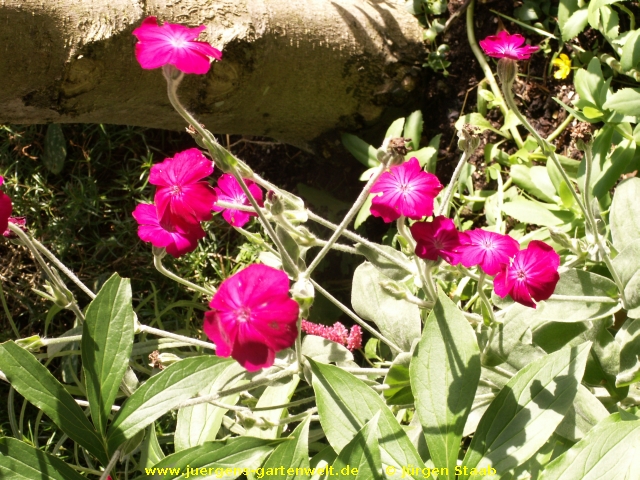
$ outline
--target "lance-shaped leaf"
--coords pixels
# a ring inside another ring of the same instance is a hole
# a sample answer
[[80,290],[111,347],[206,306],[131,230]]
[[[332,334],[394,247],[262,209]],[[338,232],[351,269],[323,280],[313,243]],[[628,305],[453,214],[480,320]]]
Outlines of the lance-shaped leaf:
[[102,440],[84,413],[64,387],[33,355],[15,344],[12,340],[0,345],[0,370],[4,373],[15,390],[31,403],[41,410],[67,435],[94,455],[104,464],[108,463],[107,453]]
[[[333,464],[333,471],[336,475],[339,474],[354,480],[381,480],[382,463],[377,435],[378,431],[378,422],[380,413],[377,413],[356,435],[342,450]],[[354,475],[350,474],[354,471],[358,472]]]
[[130,279],[123,279],[116,273],[105,283],[87,309],[83,328],[81,348],[86,387],[92,419],[98,431],[103,434],[106,432],[107,422],[112,406],[127,367],[133,344],[134,330],[134,316],[130,283]]
[[632,318],[638,317],[640,313],[640,239],[628,244],[613,261],[613,267],[618,274],[624,289],[627,310],[629,310]]
[[[181,408],[178,413],[174,439],[175,450],[178,451],[193,447],[215,439],[222,423],[222,418],[228,410],[208,403]],[[228,366],[221,374],[204,389],[199,392],[201,396],[213,394],[222,390],[236,386],[238,381],[247,382],[242,379],[247,371],[239,364],[235,362]],[[235,405],[239,397],[238,394],[225,397],[224,401],[225,405]]]
[[616,336],[616,340],[620,346],[620,370],[616,377],[616,387],[625,386],[640,381],[640,319],[634,319],[628,318]]
[[9,479],[32,480],[86,480],[86,478],[75,471],[63,461],[56,457],[42,451],[34,448],[16,439],[5,437],[0,440],[0,478]]
[[[216,478],[233,479],[258,467],[264,459],[283,440],[269,440],[250,437],[237,437],[226,441],[207,442],[203,445],[184,450],[168,456],[154,466],[144,478],[151,480],[164,480],[183,479],[187,477],[187,466],[196,469],[206,468],[205,474],[209,473],[208,468],[212,469],[211,475],[204,478]],[[232,474],[226,474],[227,469],[231,469]]]
[[454,478],[457,459],[464,427],[472,405],[481,373],[480,352],[473,329],[455,304],[440,290],[437,303],[425,322],[423,334],[410,365],[411,385],[416,407],[431,456],[436,466],[449,468],[447,478]]
[[622,182],[617,186],[613,197],[610,214],[610,222],[613,244],[618,251],[622,251],[626,247],[635,241],[640,240],[640,212],[637,207],[640,196],[640,178],[634,177]]
[[[500,472],[505,472],[525,462],[542,447],[561,422],[574,401],[591,346],[590,341],[575,347],[568,346],[537,360],[521,369],[503,388],[488,408],[481,420],[461,466],[481,470],[491,467]],[[469,474],[462,474],[460,480],[470,479]]]
[[[309,426],[309,417],[308,417],[300,423],[288,438],[288,440],[277,446],[267,459],[263,466],[265,470],[271,468],[278,469],[277,474],[269,476],[270,480],[301,480],[308,479],[310,475],[309,452],[308,448]],[[290,474],[287,468],[299,469],[297,473]],[[281,466],[288,467],[281,471],[279,470]]]
[[539,480],[583,480],[616,479],[629,479],[638,478],[638,463],[637,448],[640,443],[640,420],[631,420],[623,421],[617,413],[606,418],[593,428],[583,439],[562,455],[549,464],[545,469]]
[[394,342],[405,351],[409,351],[413,340],[420,337],[420,314],[417,306],[406,301],[395,298],[381,286],[390,280],[367,261],[356,268],[354,275],[351,300],[355,312],[365,319],[372,321],[377,325],[381,333]]
[[[415,447],[386,404],[372,389],[359,379],[337,367],[317,363],[309,359],[314,377],[313,383],[321,424],[329,442],[336,452],[340,452],[375,414],[381,412],[378,424],[378,436],[382,463],[400,468],[404,466],[411,465],[419,469],[425,467]],[[406,479],[415,478],[407,474]]]
[[202,390],[205,385],[215,379],[232,361],[210,355],[185,359],[170,366],[158,374],[152,377],[135,391],[125,402],[120,410],[116,415],[107,434],[107,443],[111,454],[123,443],[161,416]]

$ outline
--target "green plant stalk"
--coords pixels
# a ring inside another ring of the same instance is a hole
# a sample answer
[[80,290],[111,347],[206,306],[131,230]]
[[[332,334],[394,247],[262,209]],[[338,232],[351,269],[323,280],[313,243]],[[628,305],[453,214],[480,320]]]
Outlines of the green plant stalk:
[[629,30],[631,31],[635,30],[635,14],[629,9],[622,4],[617,2],[616,6],[621,10],[627,14],[629,16],[630,26]]
[[245,181],[240,174],[235,166],[231,166],[231,172],[234,177],[241,187],[251,205],[257,214],[260,222],[270,238],[276,246],[280,254],[282,260],[288,262],[293,270],[299,275],[297,264],[291,257],[280,240],[272,226],[250,191]]
[[493,307],[483,290],[484,282],[486,275],[484,271],[481,271],[478,281],[477,286],[477,292],[481,300],[485,306],[491,318],[492,325],[496,325],[497,321],[493,311]]
[[[373,250],[381,256],[398,266],[404,269],[404,266],[399,263],[397,259],[390,255],[376,244],[346,229],[340,234],[343,236],[355,242],[363,245]],[[337,230],[338,226],[328,221],[307,209],[306,211],[310,219],[329,229]]]
[[[597,230],[597,226],[591,212],[590,207],[585,206],[580,196],[572,186],[571,182],[555,153],[550,143],[543,139],[528,121],[521,113],[515,103],[511,89],[511,85],[508,85],[503,82],[503,91],[507,104],[524,126],[532,135],[542,150],[545,155],[553,161],[571,192],[585,219],[594,235],[595,239],[604,261],[608,268],[617,287],[624,305],[626,305],[626,300],[624,292],[624,287],[619,276],[613,267],[610,256],[603,245]],[[586,164],[585,196],[588,200],[589,182],[591,167],[590,158],[585,158]]]
[[49,250],[41,243],[35,238],[31,237],[32,242],[49,260],[71,280],[85,293],[93,300],[97,295],[92,291],[69,269]]
[[385,165],[381,164],[377,168],[366,184],[362,191],[335,231],[321,250],[315,257],[303,274],[307,278],[309,278],[314,269],[318,266],[320,262],[328,252],[332,246],[342,234],[352,220],[362,207],[375,183],[385,170]]
[[216,289],[212,287],[202,287],[187,280],[180,277],[174,273],[166,269],[162,263],[161,255],[156,255],[154,251],[154,265],[158,272],[171,279],[189,288],[206,296],[211,296],[216,293]]
[[388,345],[392,349],[398,353],[402,353],[404,351],[392,341],[370,326],[362,319],[353,312],[311,278],[311,282],[319,293],[320,293],[343,312],[350,317],[350,318],[373,336]]
[[[505,118],[508,110],[502,97],[501,91],[496,81],[492,71],[486,60],[484,55],[475,38],[474,23],[474,18],[475,0],[472,0],[467,9],[466,16],[466,27],[469,44],[476,58],[479,63],[495,97],[501,100],[499,106]],[[514,126],[509,130],[518,148],[522,148],[523,141],[517,128]]]
[[446,190],[441,203],[439,207],[437,215],[443,215],[447,218],[449,216],[450,204],[454,191],[456,185],[460,176],[462,170],[469,156],[468,152],[465,150],[462,154],[458,163],[453,173],[449,184]]
[[8,308],[5,297],[2,285],[2,281],[0,279],[0,300],[2,303],[3,308],[16,338],[20,337],[19,331],[14,321],[10,311]]
[[232,388],[204,396],[195,397],[184,402],[174,408],[174,410],[209,402],[215,400],[254,389],[262,386],[271,384],[278,380],[292,376],[298,372],[298,365],[296,363],[284,369],[272,374],[262,375],[252,381],[237,387]]
[[161,337],[173,339],[187,344],[207,349],[213,350],[217,349],[216,348],[215,344],[195,339],[181,335],[169,332],[142,324],[138,323],[136,326],[136,333],[147,333]]
[[568,112],[567,118],[548,136],[546,140],[550,142],[554,141],[568,126],[574,118],[572,114]]
[[109,462],[106,466],[100,478],[100,480],[107,480],[111,471],[116,464],[117,461],[120,455],[120,451],[118,448],[114,453]]
[[431,271],[433,267],[433,262],[429,261],[423,261],[415,254],[416,244],[409,230],[406,225],[404,216],[400,216],[396,221],[397,230],[400,235],[405,238],[411,250],[414,254],[413,256],[419,275],[421,283],[423,284],[424,290],[433,304],[438,300],[437,293],[431,274]]
[[[496,230],[500,233],[505,233],[503,230],[502,216],[502,212],[504,200],[504,186],[500,170],[497,174],[498,192],[497,190],[498,202],[497,208],[498,214],[496,224]],[[506,231],[506,224],[505,229]]]

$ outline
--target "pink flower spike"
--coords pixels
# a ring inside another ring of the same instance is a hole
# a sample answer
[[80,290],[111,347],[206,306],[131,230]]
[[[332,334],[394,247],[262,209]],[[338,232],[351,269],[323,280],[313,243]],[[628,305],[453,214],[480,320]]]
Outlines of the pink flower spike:
[[[8,224],[14,224],[18,226],[23,232],[27,232],[26,223],[26,217],[8,217]],[[3,236],[7,238],[13,239],[19,237],[14,233],[8,227],[3,231]]]
[[417,243],[415,252],[418,257],[434,261],[441,257],[451,265],[455,265],[459,263],[459,254],[457,249],[460,245],[459,233],[456,228],[454,222],[449,218],[442,216],[437,216],[430,222],[417,222],[412,225],[410,229],[413,236]]
[[516,302],[533,308],[537,307],[533,300],[538,301],[546,300],[552,295],[559,280],[558,268],[560,263],[560,257],[549,245],[541,241],[533,240],[526,249],[517,252],[511,265],[503,265],[502,271],[494,278],[494,292],[503,299],[508,294]]
[[196,225],[201,221],[210,220],[212,206],[217,198],[215,191],[208,182],[201,180],[213,173],[213,162],[205,157],[196,147],[176,154],[173,158],[169,158],[151,167],[149,182],[158,187],[154,199],[158,212],[158,217],[162,224],[174,225],[186,223]]
[[285,272],[260,264],[252,264],[223,281],[210,303],[211,311],[205,313],[203,329],[210,340],[216,344],[216,355],[223,357],[232,357],[250,372],[273,366],[276,352],[293,346],[298,335],[297,324],[299,309],[298,303],[289,297],[289,280]]
[[301,330],[308,334],[318,336],[330,341],[343,345],[351,351],[361,348],[362,344],[362,331],[359,325],[354,325],[350,331],[340,322],[337,322],[331,327],[310,322],[306,320],[302,320],[301,325]]
[[402,216],[417,220],[432,214],[434,199],[443,187],[435,175],[423,171],[420,167],[418,160],[414,157],[399,166],[392,167],[389,172],[383,173],[371,189],[371,193],[381,193],[381,195],[374,196],[370,210],[373,216],[380,217],[387,223],[391,222]]
[[141,26],[137,28],[132,32],[138,39],[135,48],[136,58],[143,69],[153,69],[168,65],[172,65],[184,73],[203,74],[208,73],[211,63],[210,59],[221,60],[222,52],[205,42],[197,41],[196,39],[207,27],[203,25],[195,28],[190,28],[177,24],[165,23],[161,26],[157,24],[157,17],[148,17],[143,21]]
[[[225,202],[245,206],[250,206],[250,202],[235,177],[229,174],[223,174],[219,179],[215,189],[218,199]],[[241,228],[249,221],[250,217],[256,217],[258,213],[226,208],[214,205],[213,210],[218,212],[223,211],[222,216],[230,225]],[[244,179],[249,190],[257,202],[259,206],[263,207],[263,192],[260,187],[250,180]]]
[[460,233],[461,246],[457,249],[460,255],[459,259],[463,266],[467,268],[475,266],[479,266],[487,275],[497,275],[501,270],[503,264],[509,265],[511,259],[519,250],[519,243],[510,236],[479,229]]
[[[7,229],[9,221],[12,211],[12,202],[9,196],[3,193],[5,192],[0,192],[0,231],[5,232]],[[4,178],[0,175],[0,187],[4,182]]]
[[527,45],[523,46],[525,39],[522,35],[517,34],[511,35],[507,32],[503,30],[496,35],[489,36],[479,42],[480,45],[487,55],[496,58],[506,58],[514,60],[526,60],[530,58],[531,54],[539,50],[539,46],[531,46]]
[[138,223],[138,236],[143,241],[148,242],[157,247],[164,247],[169,254],[176,258],[184,254],[195,250],[199,239],[204,238],[205,234],[200,225],[190,225],[186,224],[178,225],[172,225],[165,223],[161,225],[157,215],[157,209],[155,205],[151,204],[138,204],[136,208],[132,214]]

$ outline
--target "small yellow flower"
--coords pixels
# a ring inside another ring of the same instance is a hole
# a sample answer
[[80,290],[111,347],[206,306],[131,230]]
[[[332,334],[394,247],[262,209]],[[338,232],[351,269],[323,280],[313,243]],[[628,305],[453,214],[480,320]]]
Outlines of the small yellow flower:
[[565,53],[561,53],[558,58],[554,59],[551,63],[559,69],[553,74],[556,79],[563,79],[567,78],[571,71],[571,60]]

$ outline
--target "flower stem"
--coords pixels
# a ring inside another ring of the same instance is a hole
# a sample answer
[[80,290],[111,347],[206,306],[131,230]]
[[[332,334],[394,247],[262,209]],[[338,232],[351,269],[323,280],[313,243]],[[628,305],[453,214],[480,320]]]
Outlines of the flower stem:
[[314,269],[318,266],[320,262],[328,252],[332,246],[342,234],[353,218],[358,212],[366,200],[372,187],[384,171],[386,165],[382,164],[377,167],[353,205],[347,213],[342,221],[324,246],[304,272],[304,276],[309,278]]
[[437,216],[442,215],[449,217],[450,204],[453,193],[462,170],[469,156],[469,154],[464,150],[454,171],[450,182],[447,188],[443,197],[442,202],[438,210]]
[[206,296],[212,296],[216,293],[216,289],[212,287],[203,287],[193,283],[185,279],[166,269],[162,263],[161,255],[154,254],[154,265],[158,272],[171,279],[189,288]]
[[[476,40],[474,29],[474,18],[475,0],[472,0],[467,9],[466,16],[466,27],[469,44],[476,58],[479,63],[495,97],[500,100],[499,104],[502,114],[506,117],[508,109],[502,97],[501,91],[497,83],[490,67],[486,61],[485,57]],[[516,127],[511,127],[510,132],[519,149],[523,146],[523,141]]]
[[16,338],[20,338],[20,334],[18,329],[14,321],[10,311],[6,302],[1,280],[0,281],[0,300],[2,303],[3,308]]
[[111,471],[115,465],[120,455],[120,451],[119,449],[114,452],[114,453],[106,467],[100,478],[100,480],[106,480],[109,476]]
[[138,323],[136,326],[137,332],[142,332],[147,333],[161,337],[169,338],[188,344],[206,349],[215,350],[216,346],[212,343],[199,340],[188,337],[182,335],[176,334],[159,329],[154,328],[149,326]]
[[479,296],[481,300],[485,306],[490,316],[492,325],[495,325],[497,322],[493,311],[493,307],[483,290],[485,277],[486,276],[485,272],[481,271],[478,281],[477,286],[477,291]]
[[[611,259],[602,242],[597,229],[597,225],[593,216],[590,205],[585,205],[567,175],[550,143],[542,138],[519,110],[516,104],[511,90],[511,86],[503,83],[503,91],[507,104],[524,126],[532,135],[542,150],[545,155],[553,161],[572,194],[583,215],[588,226],[593,234],[603,259],[609,270],[622,298],[623,305],[627,304],[624,291],[624,286],[618,274],[614,268]],[[591,167],[592,158],[590,148],[585,149],[585,189],[584,194],[586,203],[589,199]]]

